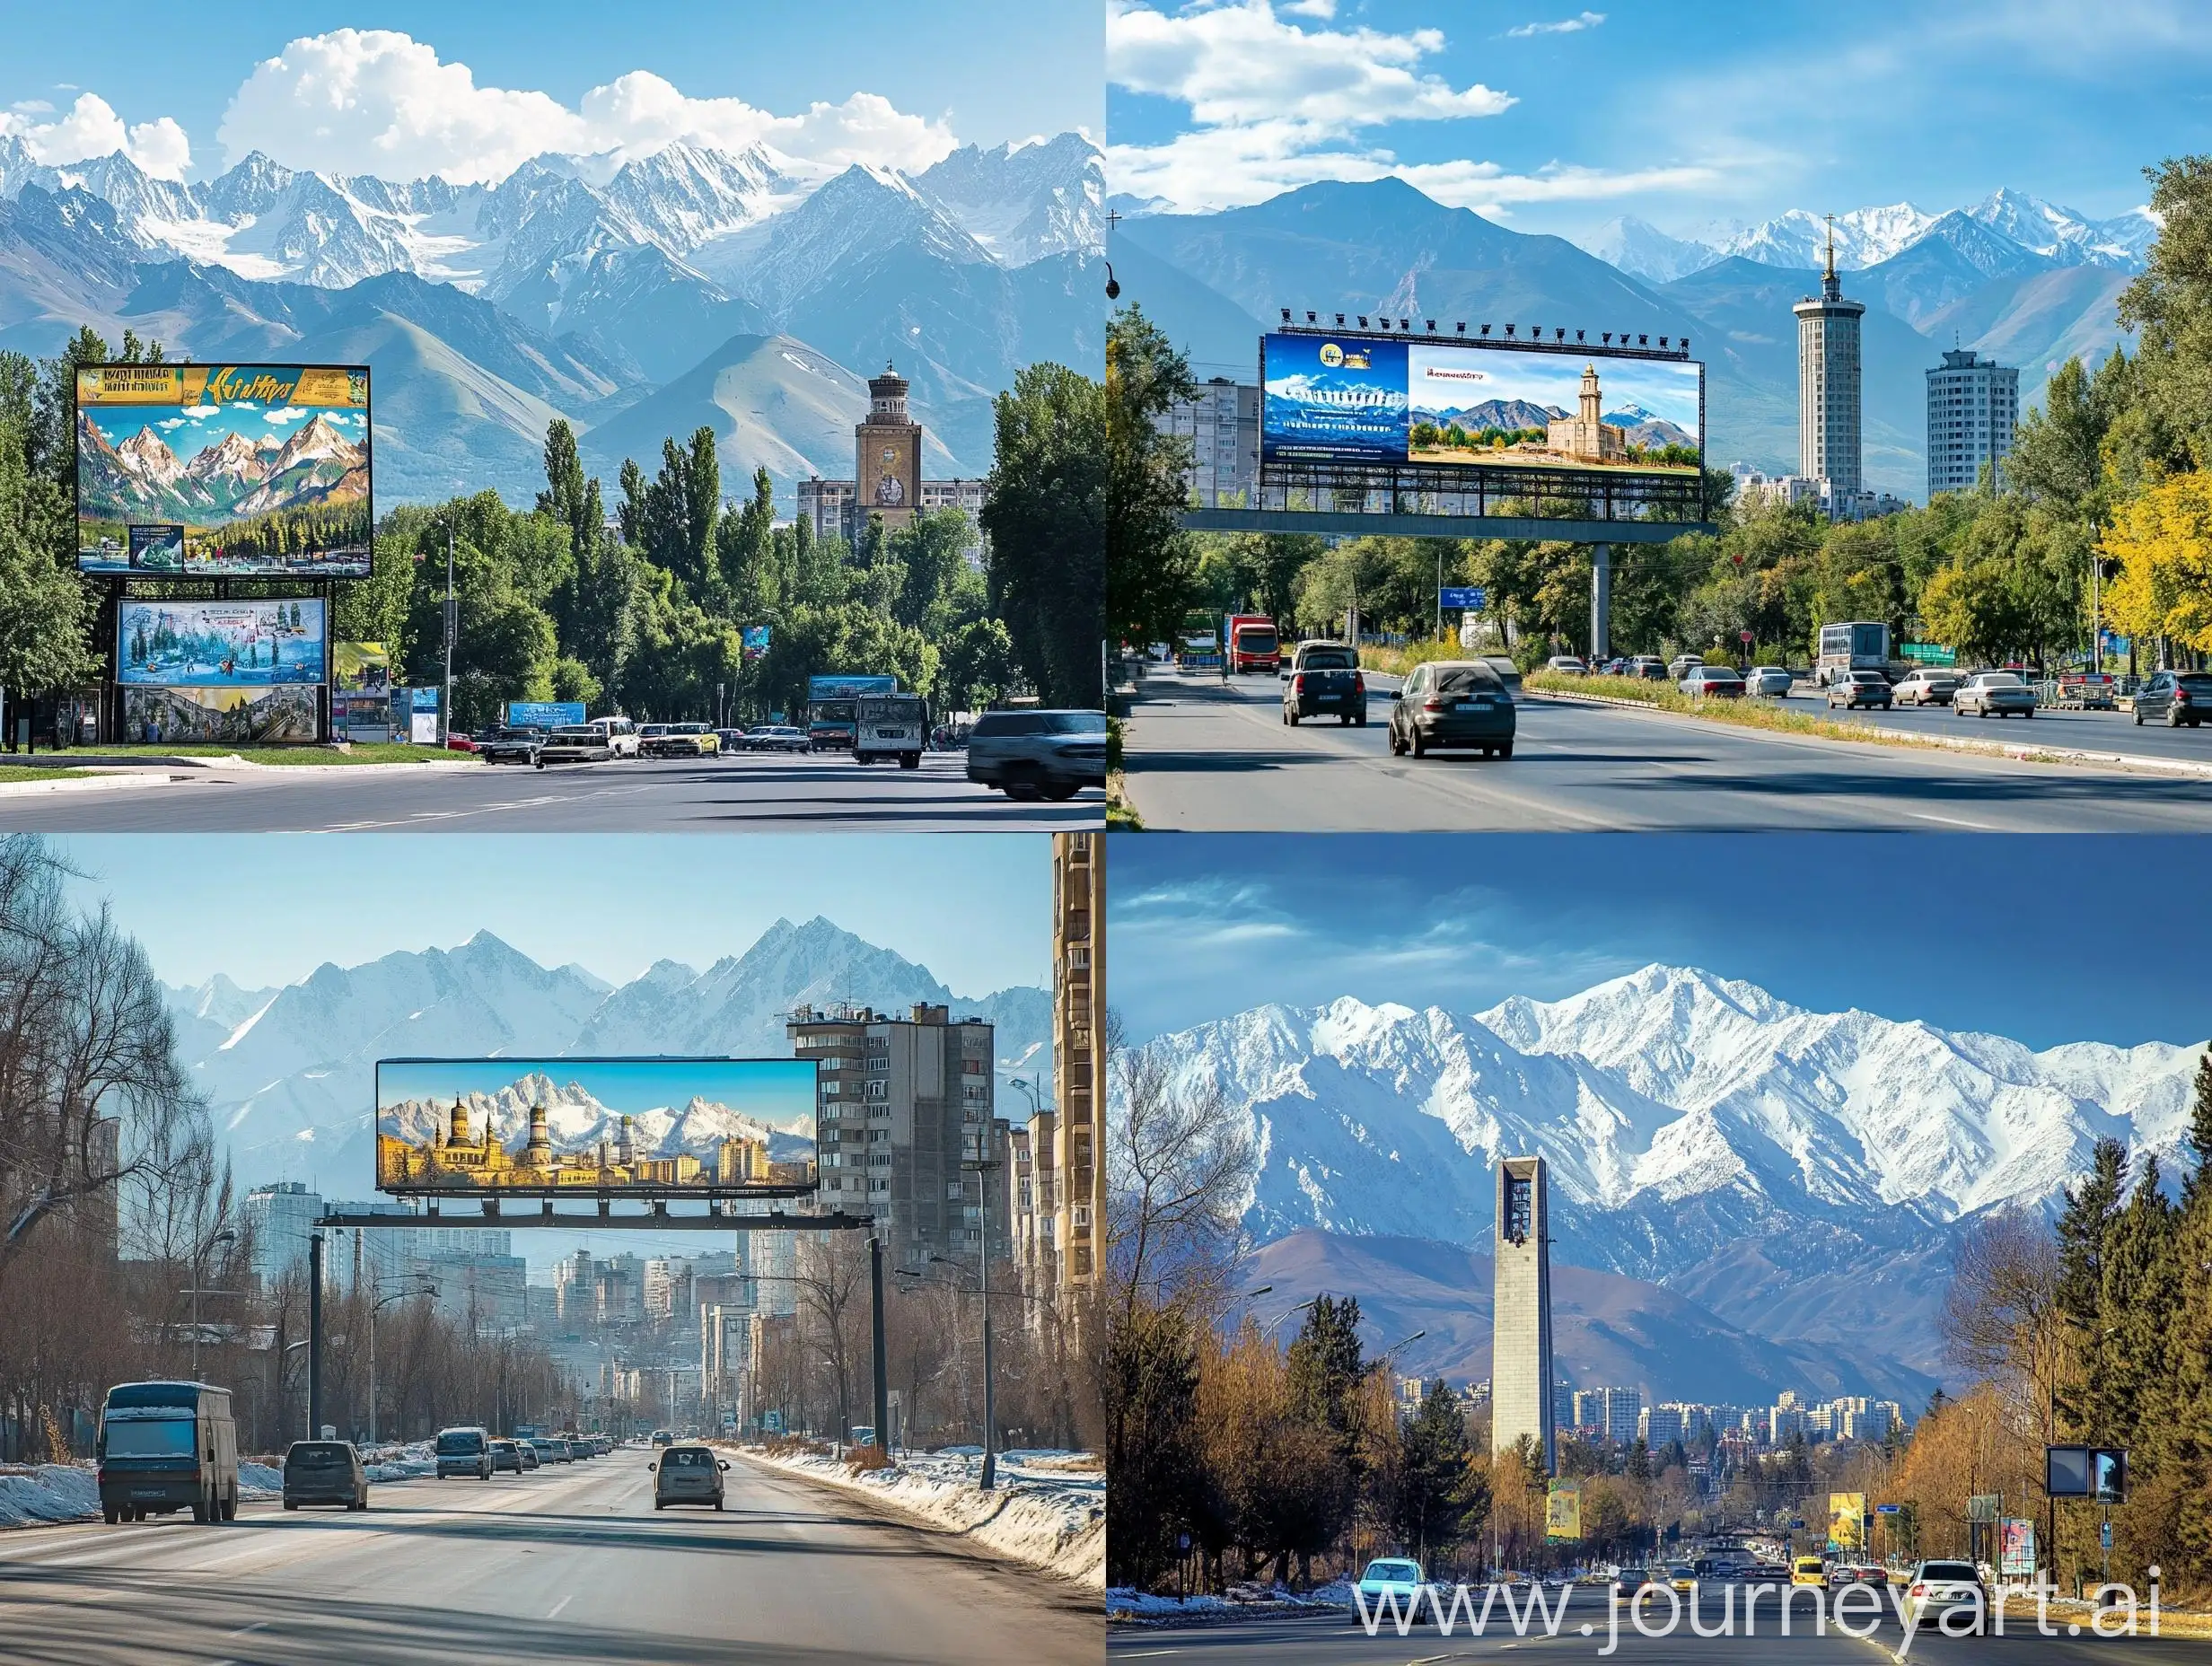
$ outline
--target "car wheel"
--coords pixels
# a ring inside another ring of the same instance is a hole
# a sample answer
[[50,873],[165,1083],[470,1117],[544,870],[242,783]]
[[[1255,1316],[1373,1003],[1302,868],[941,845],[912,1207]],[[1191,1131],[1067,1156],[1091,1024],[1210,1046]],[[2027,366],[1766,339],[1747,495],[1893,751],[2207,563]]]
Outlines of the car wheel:
[[1349,726],[1352,720],[1349,713],[1340,714],[1339,720],[1340,726]]
[[1079,789],[1076,784],[1072,782],[1057,782],[1039,787],[1041,796],[1049,801],[1058,802],[1071,799]]
[[1388,726],[1386,736],[1388,750],[1391,755],[1394,757],[1401,755],[1402,750],[1395,725]]
[[724,1500],[718,1495],[714,1501],[714,1508],[718,1512],[723,1512],[724,1508]]
[[918,769],[921,760],[919,754],[907,754],[900,757],[900,767],[909,770]]
[[1498,757],[1502,759],[1510,759],[1514,753],[1514,741],[1508,741],[1500,744],[1498,748]]
[[118,1506],[105,1506],[102,1513],[105,1523],[109,1525],[117,1525],[122,1514]]
[[2166,717],[2167,726],[2172,729],[2178,729],[2181,723],[2181,712],[2178,705],[2170,705]]
[[665,1501],[656,1497],[654,1501],[654,1506],[656,1511],[663,1510],[665,1506]]
[[1410,746],[1411,755],[1417,758],[1425,758],[1427,750],[1426,742],[1417,728],[1412,732],[1410,738]]
[[2139,705],[2132,710],[2132,716],[2135,726],[2142,726],[2145,721],[2142,710]]
[[226,1522],[236,1520],[238,1502],[234,1487],[225,1498],[223,1504],[223,1518]]
[[1301,719],[1298,712],[1286,707],[1285,715],[1286,722],[1291,726],[1298,726]]
[[285,1500],[283,1504],[283,1509],[288,1512],[297,1510],[299,1506],[296,1501],[289,1500]]

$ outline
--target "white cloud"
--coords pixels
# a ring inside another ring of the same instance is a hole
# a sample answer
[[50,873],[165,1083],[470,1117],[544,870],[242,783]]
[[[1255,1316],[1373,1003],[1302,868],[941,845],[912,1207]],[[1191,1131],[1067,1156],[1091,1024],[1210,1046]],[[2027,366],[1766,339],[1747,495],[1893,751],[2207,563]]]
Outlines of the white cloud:
[[187,420],[183,416],[164,420],[155,425],[160,428],[166,431],[187,425]]
[[289,406],[266,413],[264,421],[272,425],[291,424],[304,419],[310,413],[303,408]]
[[204,404],[182,408],[182,415],[198,421],[217,414],[221,408],[216,406]]
[[466,64],[441,62],[434,48],[399,31],[345,29],[293,40],[278,55],[258,65],[225,110],[218,137],[233,162],[257,148],[292,168],[408,178],[436,174],[460,183],[496,181],[540,153],[645,156],[679,140],[731,149],[766,143],[801,162],[829,170],[860,162],[906,169],[924,168],[950,153],[956,143],[944,123],[900,111],[880,95],[858,92],[840,103],[816,102],[803,113],[781,117],[735,98],[692,99],[660,75],[636,70],[588,91],[575,109],[541,92],[479,86]]
[[1336,11],[1336,0],[1288,0],[1282,9],[1286,13],[1332,20]]
[[17,136],[35,161],[52,167],[106,156],[120,152],[150,176],[180,181],[190,161],[189,142],[182,127],[169,116],[128,127],[111,106],[96,93],[81,92],[67,112],[57,114],[43,101],[26,101],[0,114],[0,136]]
[[1605,14],[1584,10],[1576,17],[1552,22],[1534,22],[1514,27],[1505,31],[1509,38],[1529,38],[1537,36],[1578,32],[1597,27],[1605,22]]

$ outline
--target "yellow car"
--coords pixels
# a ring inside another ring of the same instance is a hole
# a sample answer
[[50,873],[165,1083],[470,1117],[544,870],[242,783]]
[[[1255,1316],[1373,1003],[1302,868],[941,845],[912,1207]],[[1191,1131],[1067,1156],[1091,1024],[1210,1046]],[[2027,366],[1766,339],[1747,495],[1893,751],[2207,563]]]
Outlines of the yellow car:
[[1825,1569],[1821,1558],[1813,1556],[1795,1558],[1792,1565],[1791,1583],[1795,1586],[1825,1587],[1827,1582]]
[[1698,1576],[1694,1568],[1685,1565],[1677,1565],[1668,1568],[1666,1575],[1667,1580],[1676,1592],[1688,1593],[1694,1591],[1698,1583]]
[[658,725],[649,725],[643,747],[648,755],[659,757],[707,757],[719,755],[720,737],[712,727],[703,723],[681,723],[666,725],[657,735],[650,732]]

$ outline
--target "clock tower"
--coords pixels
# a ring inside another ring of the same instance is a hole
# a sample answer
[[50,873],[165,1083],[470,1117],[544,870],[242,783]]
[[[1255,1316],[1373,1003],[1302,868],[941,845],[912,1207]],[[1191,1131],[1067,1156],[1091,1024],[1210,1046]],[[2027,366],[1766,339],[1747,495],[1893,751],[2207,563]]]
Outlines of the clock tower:
[[869,514],[880,514],[888,530],[910,524],[920,504],[922,428],[909,415],[908,400],[909,383],[887,363],[884,373],[869,379],[870,408],[867,418],[856,426],[856,490],[853,513],[856,536]]

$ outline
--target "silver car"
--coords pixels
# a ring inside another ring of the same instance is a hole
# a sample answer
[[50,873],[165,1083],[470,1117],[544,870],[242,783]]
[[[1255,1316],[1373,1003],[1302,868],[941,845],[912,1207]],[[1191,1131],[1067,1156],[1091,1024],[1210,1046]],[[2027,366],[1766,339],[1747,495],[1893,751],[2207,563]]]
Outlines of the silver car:
[[1941,668],[1921,667],[1909,671],[1893,686],[1893,697],[1898,703],[1918,706],[1929,704],[1949,705],[1960,688],[1960,679],[1956,672]]
[[2019,715],[2029,719],[2034,715],[2036,702],[2035,691],[2014,672],[1997,671],[1974,672],[1959,686],[1953,697],[1953,710],[1961,715],[1972,714],[1981,717]]
[[1103,711],[1031,709],[988,712],[979,716],[969,738],[965,770],[970,782],[1005,791],[1012,799],[1065,801],[1084,787],[1104,787],[1106,776],[1107,721]]
[[1920,1562],[1910,1575],[1903,1612],[1907,1631],[1915,1631],[1933,1618],[1940,1627],[1947,1615],[1970,1612],[1975,1635],[1986,1631],[1989,1600],[1975,1564],[1959,1559]]
[[1795,678],[1786,669],[1776,666],[1753,667],[1746,679],[1746,691],[1749,695],[1769,697],[1787,697],[1794,687]]
[[722,1475],[730,1466],[704,1443],[677,1442],[664,1448],[648,1468],[655,1473],[654,1505],[656,1511],[673,1504],[709,1504],[717,1511],[724,1510],[724,1494]]

